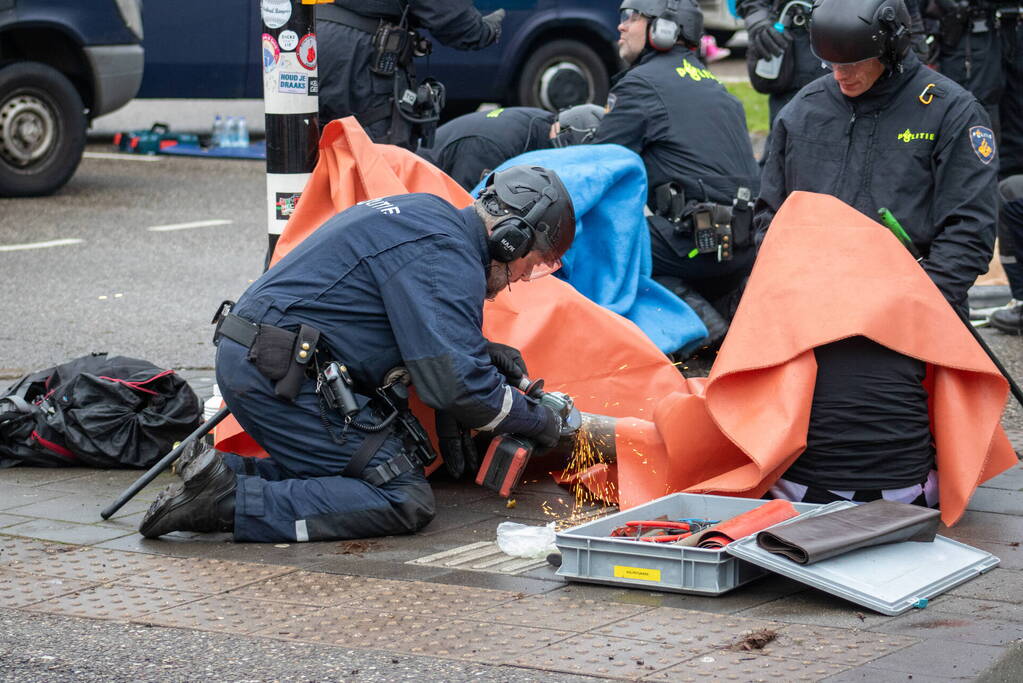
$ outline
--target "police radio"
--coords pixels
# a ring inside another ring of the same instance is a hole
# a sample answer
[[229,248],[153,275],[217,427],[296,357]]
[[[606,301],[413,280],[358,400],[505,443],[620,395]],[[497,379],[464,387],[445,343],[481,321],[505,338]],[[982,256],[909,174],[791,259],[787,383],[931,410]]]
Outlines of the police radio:
[[384,76],[392,76],[399,66],[406,63],[411,55],[412,42],[410,32],[405,26],[382,21],[372,39],[374,51],[370,63],[371,72]]

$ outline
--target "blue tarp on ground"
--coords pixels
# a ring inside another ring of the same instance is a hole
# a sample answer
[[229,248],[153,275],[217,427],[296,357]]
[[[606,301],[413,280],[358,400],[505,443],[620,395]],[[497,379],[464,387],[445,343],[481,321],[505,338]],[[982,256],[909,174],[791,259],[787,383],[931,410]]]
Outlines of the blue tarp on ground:
[[[649,235],[643,211],[647,193],[647,179],[642,161],[638,155],[618,145],[585,145],[560,149],[542,150],[520,155],[502,164],[497,170],[520,164],[544,166],[556,171],[572,197],[577,219],[575,242],[563,259],[563,267],[559,274],[587,298],[627,318],[641,328],[662,351],[671,352],[698,342],[706,336],[706,327],[686,304],[650,277],[652,266]],[[475,197],[483,183],[472,191]]]

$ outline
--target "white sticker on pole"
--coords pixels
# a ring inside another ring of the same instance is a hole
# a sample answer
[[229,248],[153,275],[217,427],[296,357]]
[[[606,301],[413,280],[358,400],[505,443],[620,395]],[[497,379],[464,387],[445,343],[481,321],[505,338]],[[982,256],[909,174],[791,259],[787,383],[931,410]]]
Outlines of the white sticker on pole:
[[268,230],[269,234],[281,234],[286,224],[298,206],[303,189],[311,173],[296,173],[294,174],[267,174],[267,206]]
[[278,65],[271,71],[263,71],[265,113],[270,114],[304,114],[315,113],[318,109],[318,75],[314,65],[312,71],[299,62],[296,52],[280,52]]
[[279,28],[287,23],[291,16],[292,10],[291,0],[261,0],[260,6],[263,23],[269,28],[274,29]]
[[278,42],[282,50],[291,51],[298,45],[299,39],[297,33],[291,30],[284,30],[278,36]]

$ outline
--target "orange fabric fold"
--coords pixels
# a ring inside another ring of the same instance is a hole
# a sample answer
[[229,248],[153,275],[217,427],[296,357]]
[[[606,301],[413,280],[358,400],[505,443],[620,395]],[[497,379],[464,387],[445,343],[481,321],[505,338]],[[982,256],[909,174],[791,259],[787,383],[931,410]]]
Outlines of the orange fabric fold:
[[[812,348],[859,334],[889,348],[928,363],[932,431],[935,442],[943,522],[950,525],[959,520],[976,486],[1017,463],[1017,459],[999,423],[1009,386],[923,270],[888,230],[831,196],[796,191],[781,207],[762,247],[737,314],[704,388],[701,401],[693,394],[667,396],[659,405],[652,425],[622,421],[617,430],[619,485],[623,506],[630,506],[669,491],[709,492],[760,497],[804,449],[816,371]],[[638,444],[645,450],[641,456],[628,452]],[[707,435],[714,443],[697,441]],[[709,437],[716,427],[720,438]]]

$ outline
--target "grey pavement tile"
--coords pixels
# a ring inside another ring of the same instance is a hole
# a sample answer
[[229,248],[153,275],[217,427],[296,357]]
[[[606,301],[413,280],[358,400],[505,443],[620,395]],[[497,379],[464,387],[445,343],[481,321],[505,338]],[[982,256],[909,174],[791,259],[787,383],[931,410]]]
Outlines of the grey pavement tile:
[[[497,518],[491,514],[457,506],[458,507],[441,507],[436,510],[436,517],[416,535],[425,536],[441,533],[456,531],[482,524],[494,530],[499,522],[506,520],[502,518]],[[492,535],[497,532],[491,531]]]
[[96,585],[95,581],[91,582],[73,579],[39,575],[5,569],[0,569],[0,607],[13,608],[20,608],[65,594],[89,588]]
[[1019,491],[1023,489],[1023,464],[1019,464],[1006,471],[981,485],[982,488],[993,488],[1013,490]]
[[366,557],[362,557],[355,555],[336,556],[313,563],[309,563],[301,566],[310,570],[341,574],[348,574],[385,579],[395,579],[417,581],[429,581],[439,576],[449,573],[449,569],[442,567],[408,564],[403,561],[399,562],[391,561],[379,561]]
[[3,534],[23,536],[43,540],[86,545],[90,545],[110,540],[126,534],[126,530],[97,524],[77,524],[65,521],[41,519],[34,519],[30,521],[3,528]]
[[997,661],[1005,651],[1005,648],[948,640],[938,640],[928,639],[891,654],[879,658],[869,663],[869,668],[902,672],[913,675],[915,680],[928,681],[932,676],[961,677],[973,677]]
[[568,632],[547,628],[513,627],[497,624],[483,624],[471,621],[449,620],[436,627],[426,630],[418,630],[409,634],[392,644],[393,649],[412,654],[426,654],[439,657],[493,663],[517,662],[518,658],[529,658],[525,653],[539,648],[544,649],[572,635]]
[[913,612],[894,618],[885,624],[871,629],[873,631],[914,637],[922,639],[932,639],[989,645],[1004,645],[1018,639],[1023,638],[1023,624],[974,614],[956,614],[925,609]]
[[30,518],[26,517],[3,513],[0,513],[0,528],[26,522],[31,520]]
[[276,576],[293,572],[294,568],[290,567],[252,563],[233,562],[214,559],[188,558],[164,558],[157,560],[148,555],[149,568],[123,577],[120,582],[129,585],[144,587],[179,590],[212,594],[220,593],[252,583],[263,581]]
[[[61,496],[8,509],[9,513],[40,518],[82,523],[99,523],[104,522],[99,513],[111,502],[109,497],[94,495],[90,493],[68,493]],[[151,503],[138,499],[134,499],[125,504],[111,519],[115,519],[146,511]],[[34,490],[45,491],[41,488]]]
[[996,513],[1010,515],[1023,515],[1023,491],[1019,491],[996,488],[978,488],[969,501],[968,510]]
[[1023,604],[1023,572],[1009,569],[996,568],[957,587],[950,591],[950,595],[983,599],[990,599],[1019,604]]
[[822,680],[827,683],[855,683],[859,682],[870,683],[906,683],[923,680],[927,683],[943,683],[951,681],[965,680],[965,678],[953,678],[931,674],[923,675],[879,669],[870,667],[857,667],[824,679]]
[[967,542],[972,546],[991,553],[999,558],[1000,562],[998,566],[1003,569],[1018,570],[1023,569],[1023,550],[1018,542],[1008,543],[1002,543],[990,541],[982,541],[976,540]]
[[953,595],[945,595],[932,600],[928,606],[928,609],[956,614],[965,614],[1014,622],[1023,623],[1023,605],[999,601],[960,597]]
[[405,582],[376,580],[347,575],[305,571],[297,571],[291,573],[252,583],[230,591],[231,595],[271,601],[326,607],[353,602],[358,595],[370,587],[374,590],[385,589],[397,590],[410,585]]
[[6,563],[10,568],[47,576],[104,582],[150,570],[157,564],[152,557],[138,554],[114,552],[83,546],[47,544],[42,553],[28,551]]
[[740,616],[767,618],[788,622],[835,627],[860,629],[886,622],[890,618],[876,613],[868,609],[818,590],[807,590],[739,612]]
[[[98,544],[94,547],[105,549],[164,556],[205,557],[222,558],[222,548],[233,546],[230,534],[200,534],[189,532],[173,532],[162,536],[158,539],[146,539],[139,534],[135,525],[129,524],[127,519],[111,526],[122,529],[126,535]],[[222,559],[235,559],[235,554],[229,553]],[[252,557],[253,561],[260,558]]]
[[[574,513],[596,513],[600,508],[589,506],[576,509],[571,495],[561,490],[553,494],[541,493],[514,493],[508,500],[488,491],[489,496],[473,502],[459,505],[457,509],[473,511],[495,517],[502,521],[517,521],[533,524],[538,522],[545,523],[558,519],[568,518]],[[509,507],[510,500],[514,502],[513,506]]]
[[840,672],[845,667],[834,663],[792,660],[755,654],[750,652],[727,650],[716,650],[693,657],[682,663],[645,677],[645,681],[669,681],[677,683],[712,681],[817,681]]
[[125,621],[136,618],[148,613],[202,599],[203,594],[128,586],[111,583],[77,591],[36,603],[27,608],[32,611],[59,614],[89,618]]
[[756,619],[673,608],[657,608],[592,630],[589,633],[661,643],[663,645],[703,650],[730,646],[752,632],[764,629],[779,630],[787,625],[764,619]]
[[918,638],[902,635],[852,629],[830,628],[815,625],[791,624],[778,631],[778,637],[759,650],[758,654],[790,659],[826,662],[852,667],[864,664],[883,656],[902,649],[918,642]]
[[232,633],[249,633],[269,629],[284,629],[291,622],[314,613],[322,608],[255,600],[227,595],[215,595],[138,617],[139,622],[173,627]]
[[58,482],[64,482],[87,476],[95,471],[90,469],[73,467],[63,468],[12,467],[0,469],[0,484],[10,484],[33,487],[52,484]]
[[489,498],[497,494],[467,481],[453,481],[441,475],[433,475],[430,479],[437,507],[454,507]]
[[540,669],[618,678],[639,678],[669,667],[697,654],[699,650],[694,648],[674,647],[667,648],[662,645],[629,639],[606,636],[582,634],[557,642],[504,661],[515,665]]
[[366,578],[363,590],[352,595],[351,607],[389,614],[415,614],[423,616],[443,616],[485,620],[490,618],[481,616],[489,608],[499,605],[503,608],[510,604],[517,596],[515,592],[413,581],[409,582]]
[[[121,470],[88,470],[88,474],[73,479],[63,480],[39,486],[40,490],[52,490],[83,495],[88,495],[104,498],[107,504],[111,502],[141,476],[145,471],[135,469]],[[154,500],[161,490],[179,478],[168,471],[162,474],[138,493],[132,500]]]
[[548,579],[542,579],[521,575],[512,575],[484,572],[455,570],[451,570],[425,580],[436,583],[492,589],[524,594],[528,595],[546,593],[562,589],[564,585],[564,581],[553,575]]
[[63,494],[47,490],[26,486],[20,486],[0,483],[0,510],[9,510],[28,505],[58,498]]
[[651,610],[647,607],[610,602],[577,596],[561,590],[546,594],[526,596],[513,602],[475,613],[467,618],[526,626],[555,625],[560,629],[582,632],[586,632]]
[[941,525],[938,534],[969,544],[974,540],[984,540],[1008,543],[1017,542],[1023,538],[1023,517],[994,513],[968,510],[957,524],[950,528]]
[[363,649],[394,650],[396,644],[405,642],[410,634],[438,627],[446,620],[410,614],[384,614],[355,609],[347,606],[335,606],[314,612],[302,617],[256,632],[257,635],[287,640],[297,640],[306,642],[330,644]]

